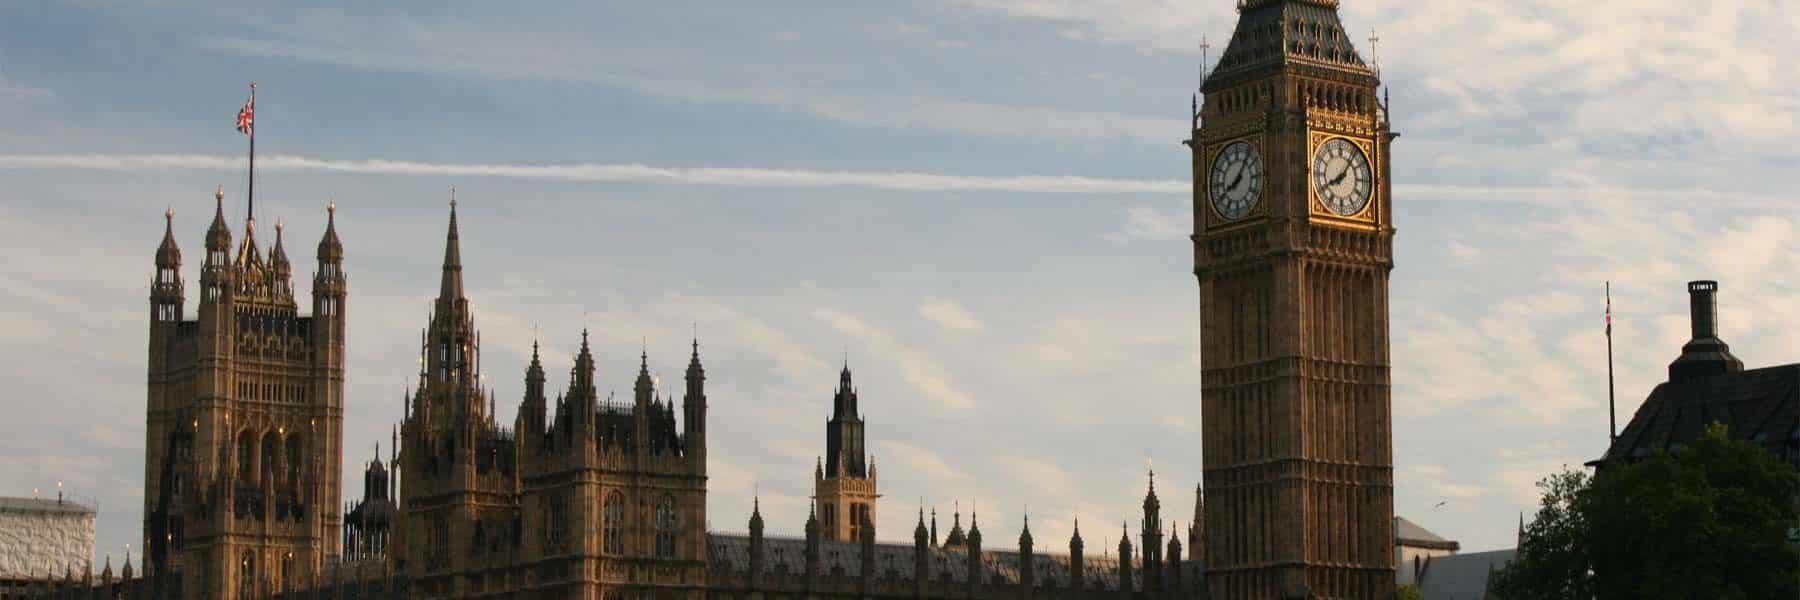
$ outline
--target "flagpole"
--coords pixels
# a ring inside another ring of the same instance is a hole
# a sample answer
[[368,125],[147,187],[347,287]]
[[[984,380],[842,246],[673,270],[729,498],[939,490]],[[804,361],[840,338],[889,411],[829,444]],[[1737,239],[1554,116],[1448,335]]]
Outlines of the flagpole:
[[[249,141],[249,182],[247,194],[247,217],[250,222],[254,222],[254,128],[253,121],[248,131]],[[251,91],[250,96],[250,104],[253,119],[256,84],[253,80],[250,84]]]
[[1610,296],[1610,282],[1606,282],[1606,329],[1608,368],[1609,414],[1609,444],[1616,441],[1617,436],[1613,356],[1612,337],[1612,326]]

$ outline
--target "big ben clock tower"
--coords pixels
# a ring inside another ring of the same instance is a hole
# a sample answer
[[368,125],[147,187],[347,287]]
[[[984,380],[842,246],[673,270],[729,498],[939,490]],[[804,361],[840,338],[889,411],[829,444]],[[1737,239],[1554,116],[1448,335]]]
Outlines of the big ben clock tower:
[[1205,517],[1207,586],[1215,599],[1388,598],[1394,593],[1388,279],[1393,263],[1389,145],[1394,136],[1378,96],[1379,74],[1358,54],[1338,17],[1338,0],[1240,0],[1237,28],[1214,71],[1205,79],[1189,145],[1193,155],[1196,275],[1200,286]]

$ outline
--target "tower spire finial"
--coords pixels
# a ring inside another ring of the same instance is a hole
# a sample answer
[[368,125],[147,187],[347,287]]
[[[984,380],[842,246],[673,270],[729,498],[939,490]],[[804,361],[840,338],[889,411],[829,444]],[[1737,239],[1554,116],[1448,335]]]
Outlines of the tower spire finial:
[[1372,28],[1368,40],[1370,44],[1371,56],[1371,68],[1378,77],[1381,71],[1380,58],[1378,47],[1381,40],[1376,30]]
[[453,301],[463,297],[462,265],[460,259],[460,249],[459,232],[454,187],[451,187],[450,211],[439,299],[443,301]]
[[1207,36],[1204,33],[1199,47],[1201,51],[1202,57],[1199,68],[1199,83],[1201,88],[1204,87],[1207,77],[1208,72],[1207,68],[1209,62],[1208,57],[1210,48],[1212,47]]

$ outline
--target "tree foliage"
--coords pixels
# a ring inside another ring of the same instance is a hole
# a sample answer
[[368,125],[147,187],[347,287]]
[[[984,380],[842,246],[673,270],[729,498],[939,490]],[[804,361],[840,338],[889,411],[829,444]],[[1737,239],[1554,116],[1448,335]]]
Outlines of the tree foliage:
[[1713,425],[1695,443],[1672,454],[1658,453],[1636,463],[1609,467],[1594,479],[1575,469],[1552,475],[1538,484],[1545,491],[1537,517],[1522,532],[1518,556],[1489,582],[1495,595],[1507,599],[1742,598],[1800,598],[1800,552],[1787,536],[1798,525],[1796,503],[1800,497],[1800,475],[1775,455],[1751,442],[1730,439],[1723,426]]
[[1797,480],[1794,470],[1773,454],[1752,443],[1730,440],[1723,426],[1715,425],[1692,445],[1674,455],[1662,454],[1598,478],[1583,499],[1580,511],[1587,515],[1598,598],[1800,598],[1800,555],[1786,537],[1795,524]]
[[1517,554],[1507,567],[1495,573],[1490,583],[1494,594],[1506,599],[1585,600],[1593,599],[1593,580],[1589,575],[1591,568],[1587,521],[1581,510],[1581,498],[1590,488],[1591,478],[1582,470],[1566,470],[1541,480],[1537,486],[1544,491],[1536,517],[1523,529]]

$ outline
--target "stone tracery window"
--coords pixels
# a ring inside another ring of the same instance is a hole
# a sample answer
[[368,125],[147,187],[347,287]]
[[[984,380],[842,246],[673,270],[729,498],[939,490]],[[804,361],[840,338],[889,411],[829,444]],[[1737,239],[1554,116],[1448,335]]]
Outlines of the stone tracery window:
[[561,551],[566,550],[570,539],[569,508],[569,500],[565,494],[557,494],[549,498],[549,513],[546,534],[549,548],[554,551]]
[[655,512],[656,545],[655,550],[657,558],[673,558],[675,554],[675,544],[678,521],[673,497],[666,495],[657,504]]
[[255,557],[253,553],[247,552],[241,557],[238,586],[239,597],[255,597]]
[[606,554],[619,555],[624,554],[624,545],[623,532],[625,517],[625,510],[623,497],[619,492],[615,491],[609,494],[604,502],[603,515],[603,550]]

